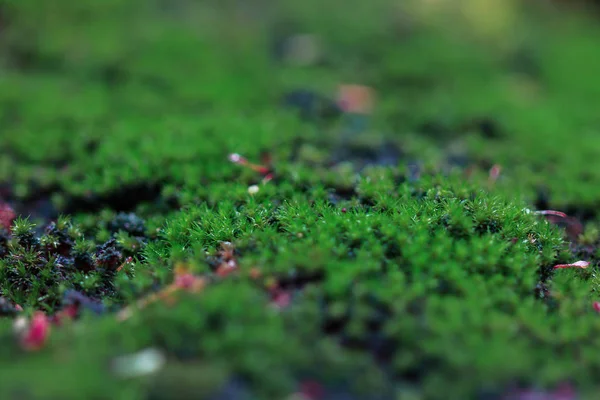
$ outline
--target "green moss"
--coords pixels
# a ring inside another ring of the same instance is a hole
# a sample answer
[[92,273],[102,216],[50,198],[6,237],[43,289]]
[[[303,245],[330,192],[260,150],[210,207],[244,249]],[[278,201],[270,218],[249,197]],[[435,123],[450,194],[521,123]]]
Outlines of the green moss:
[[[358,398],[474,398],[484,391],[500,393],[517,382],[548,387],[570,379],[583,395],[597,392],[599,319],[591,304],[597,299],[598,230],[597,115],[594,100],[600,92],[594,48],[598,27],[583,15],[515,5],[505,32],[494,37],[473,21],[426,19],[415,10],[383,0],[339,7],[284,1],[274,7],[240,11],[241,6],[176,2],[62,0],[47,8],[32,0],[0,3],[0,125],[0,202],[7,202],[19,215],[8,232],[0,232],[0,309],[9,311],[0,320],[0,369],[8,371],[0,383],[0,398],[175,398],[284,398],[307,381],[318,381],[328,398],[347,390]],[[107,313],[94,317],[85,311],[76,322],[53,327],[49,342],[37,353],[23,353],[11,328],[15,302],[29,314],[38,308],[52,315],[69,304],[64,295],[72,289],[103,301]],[[294,66],[272,55],[269,46],[282,25],[292,31],[318,34],[323,46],[322,62],[308,67]],[[167,355],[166,365],[152,377],[119,379],[110,366],[115,357],[151,346]],[[332,103],[339,83],[360,83],[376,89],[375,114],[363,120],[339,114]],[[185,265],[207,283],[200,293],[176,295],[174,306],[158,302],[136,310],[137,301],[173,282],[175,265]],[[530,211],[538,207],[556,208],[586,219],[583,235],[569,242],[560,229]],[[230,153],[240,153],[252,163],[268,163],[273,179],[263,184],[261,174],[227,161]],[[553,265],[582,259],[592,262],[587,269],[552,269]],[[120,323],[113,312],[133,306],[132,317]],[[487,176],[494,163],[503,167],[497,182]]]

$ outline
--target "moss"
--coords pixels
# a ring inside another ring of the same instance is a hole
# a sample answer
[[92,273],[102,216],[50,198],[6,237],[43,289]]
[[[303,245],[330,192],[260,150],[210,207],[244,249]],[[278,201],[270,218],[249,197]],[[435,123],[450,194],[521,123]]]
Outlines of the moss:
[[115,295],[113,280],[116,270],[125,263],[127,254],[139,255],[143,244],[137,239],[132,239],[124,233],[120,234],[97,246],[93,242],[87,241],[79,230],[67,217],[62,216],[55,222],[51,222],[40,235],[35,232],[35,225],[25,219],[17,218],[12,228],[12,235],[8,236],[3,256],[0,260],[0,278],[3,295],[9,300],[23,307],[33,307],[54,311],[63,304],[62,297],[65,291],[71,289],[80,290],[84,293],[96,297],[111,297]]
[[[512,2],[486,2],[499,18],[491,22],[469,1],[440,21],[432,5],[413,8],[384,0],[339,6],[283,1],[272,7],[175,2],[60,0],[49,9],[30,0],[0,3],[0,148],[0,208],[6,211],[0,232],[0,369],[9,371],[0,384],[1,398],[219,398],[284,398],[294,392],[320,392],[322,398],[473,398],[488,393],[499,396],[517,385],[552,388],[568,380],[583,395],[597,392],[599,318],[592,305],[598,294],[597,131],[598,58],[593,51],[598,28],[589,15]],[[25,354],[12,330],[13,319],[41,309],[56,319],[76,304],[74,321],[54,325],[45,349]],[[151,347],[165,354],[166,366],[151,376],[123,380],[111,366],[116,357]],[[340,82],[369,85],[377,93],[373,115],[348,115],[335,100]],[[281,32],[289,34],[312,32],[322,43],[315,65],[297,66],[281,47],[274,56],[269,44],[291,42]],[[556,208],[582,221],[584,229],[563,230],[531,211]],[[555,264],[590,260],[588,269],[552,269]],[[231,153],[242,155],[247,162],[229,162]],[[202,283],[188,293],[190,279]]]

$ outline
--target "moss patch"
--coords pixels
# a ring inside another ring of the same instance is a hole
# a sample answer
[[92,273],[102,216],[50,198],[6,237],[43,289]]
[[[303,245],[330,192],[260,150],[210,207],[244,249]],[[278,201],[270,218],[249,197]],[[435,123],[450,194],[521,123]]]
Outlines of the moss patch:
[[[512,389],[550,390],[568,383],[582,395],[597,393],[600,320],[593,306],[597,296],[598,234],[597,111],[593,103],[599,93],[596,20],[577,11],[486,0],[495,17],[476,11],[476,2],[465,2],[457,12],[382,0],[339,7],[282,0],[276,6],[186,2],[60,0],[50,7],[25,0],[0,3],[0,280],[0,368],[7,371],[0,380],[0,398],[278,399],[300,392],[312,399],[497,398]],[[49,317],[51,331],[39,352],[25,352],[14,327],[40,309]],[[372,115],[351,114],[336,97],[339,84],[368,85],[374,92]],[[124,378],[123,356],[151,348],[162,357],[152,375]],[[557,209],[582,222],[582,235],[566,233],[534,210]],[[587,268],[552,269],[577,260],[591,261]]]

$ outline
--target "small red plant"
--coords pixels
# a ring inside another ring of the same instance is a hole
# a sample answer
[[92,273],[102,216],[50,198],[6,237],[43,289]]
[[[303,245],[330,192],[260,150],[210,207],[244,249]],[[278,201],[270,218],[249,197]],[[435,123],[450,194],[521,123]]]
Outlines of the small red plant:
[[598,301],[594,301],[593,303],[593,307],[596,312],[599,313],[600,313],[600,302]]

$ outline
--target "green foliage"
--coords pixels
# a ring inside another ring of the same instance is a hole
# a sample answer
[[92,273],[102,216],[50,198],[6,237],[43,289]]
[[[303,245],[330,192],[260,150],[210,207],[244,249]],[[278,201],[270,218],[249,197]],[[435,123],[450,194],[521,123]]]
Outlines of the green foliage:
[[[420,13],[390,1],[348,2],[346,14],[323,2],[285,0],[270,8],[258,3],[250,10],[229,2],[91,0],[40,2],[24,0],[0,2],[0,182],[0,202],[9,202],[19,214],[8,233],[0,230],[0,315],[15,316],[15,302],[28,314],[39,308],[52,315],[68,305],[63,295],[70,289],[102,300],[111,312],[96,318],[84,313],[75,323],[53,328],[49,343],[39,353],[25,354],[19,349],[8,317],[0,317],[1,398],[210,398],[217,395],[254,399],[285,398],[307,380],[318,381],[331,398],[343,388],[359,398],[474,398],[482,391],[500,392],[517,382],[548,387],[570,379],[583,394],[597,392],[600,321],[591,304],[598,297],[600,249],[596,211],[599,178],[596,99],[599,92],[596,27],[581,15],[524,10],[503,35],[495,39],[464,28],[456,30],[414,18]],[[302,68],[274,58],[269,47],[277,31],[317,33],[324,47],[321,63]],[[336,115],[331,101],[340,82],[373,86],[377,95],[375,113],[366,120]],[[166,354],[166,366],[150,378],[120,379],[109,366],[114,357],[153,346]],[[158,301],[137,310],[138,301],[172,283],[177,264],[206,279],[201,293],[177,293],[173,304]],[[528,210],[540,206],[576,211],[590,220],[579,239],[569,244],[559,229]],[[297,89],[313,91],[320,97],[305,119],[281,105],[281,97]],[[272,156],[273,180],[263,184],[261,174],[227,161],[227,155],[236,152],[257,163],[265,151]],[[553,269],[553,264],[590,260],[589,269]],[[119,323],[113,312],[131,306],[131,318]],[[495,184],[487,174],[493,163],[503,167]],[[234,272],[225,275],[221,268],[228,256]],[[233,252],[225,258],[223,242],[232,242]]]

